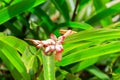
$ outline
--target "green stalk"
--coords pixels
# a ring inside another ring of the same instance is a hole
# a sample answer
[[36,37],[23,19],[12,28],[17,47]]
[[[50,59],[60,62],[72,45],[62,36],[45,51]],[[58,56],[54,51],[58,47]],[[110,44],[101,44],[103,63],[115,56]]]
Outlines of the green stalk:
[[43,65],[44,75],[44,79],[47,80],[55,80],[55,67],[54,58],[54,54],[49,55],[45,55],[43,51],[42,53]]

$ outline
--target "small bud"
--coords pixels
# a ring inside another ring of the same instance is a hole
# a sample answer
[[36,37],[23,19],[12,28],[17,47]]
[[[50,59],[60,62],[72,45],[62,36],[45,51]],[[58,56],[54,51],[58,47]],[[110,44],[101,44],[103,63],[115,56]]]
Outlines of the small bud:
[[40,48],[44,45],[40,44],[39,44],[35,47]]
[[68,30],[63,36],[67,37],[68,36],[72,33],[72,30]]
[[51,34],[50,37],[52,39],[55,41],[57,41],[57,37],[53,34]]
[[46,46],[45,53],[48,53],[50,50],[51,49],[49,45],[47,48]]
[[61,53],[57,53],[56,55],[55,53],[55,60],[61,61],[62,57],[62,54]]
[[60,36],[58,39],[58,43],[61,44],[62,44],[65,38],[64,36]]
[[34,44],[37,45],[42,42],[39,40],[27,39],[25,39],[30,41]]
[[[60,33],[63,34],[64,34],[69,30],[60,29]],[[70,34],[70,35],[73,34],[78,33],[76,31],[72,31]]]

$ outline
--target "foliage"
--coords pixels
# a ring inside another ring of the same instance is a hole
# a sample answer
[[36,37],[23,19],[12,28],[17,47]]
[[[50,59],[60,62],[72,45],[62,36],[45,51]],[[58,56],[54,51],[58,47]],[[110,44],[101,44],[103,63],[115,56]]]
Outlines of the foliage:
[[[114,0],[113,1],[109,0],[28,0],[1,0],[0,3],[0,80],[57,80],[111,80],[111,79],[115,80],[119,80],[120,74],[120,63],[119,65],[120,59],[119,60],[120,55],[119,53],[120,51],[120,40],[119,42],[120,34],[120,14],[119,16],[120,10],[120,1]],[[61,34],[59,32],[60,29],[71,29],[78,32],[69,36],[65,39],[63,44],[64,50],[62,54],[62,61],[54,61],[54,54],[50,55],[45,55],[41,49],[36,49],[34,45],[24,39],[31,39],[44,40],[49,38],[50,33],[54,33],[58,38]]]

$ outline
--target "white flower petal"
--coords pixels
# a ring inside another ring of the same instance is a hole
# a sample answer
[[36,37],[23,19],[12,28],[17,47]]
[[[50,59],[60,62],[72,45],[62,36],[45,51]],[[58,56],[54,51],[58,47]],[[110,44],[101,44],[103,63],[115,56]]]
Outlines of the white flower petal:
[[40,48],[44,46],[41,44],[39,44],[35,47]]
[[45,53],[48,53],[50,50],[51,49],[49,45],[47,48],[46,46]]
[[49,40],[45,40],[47,41],[49,45],[54,45],[55,43],[56,42],[52,39],[47,39]]
[[55,50],[56,48],[56,53],[59,53],[63,51],[63,49],[62,45],[56,45]]
[[51,45],[50,48],[51,48],[51,52],[53,52],[55,50],[55,46],[53,45]]

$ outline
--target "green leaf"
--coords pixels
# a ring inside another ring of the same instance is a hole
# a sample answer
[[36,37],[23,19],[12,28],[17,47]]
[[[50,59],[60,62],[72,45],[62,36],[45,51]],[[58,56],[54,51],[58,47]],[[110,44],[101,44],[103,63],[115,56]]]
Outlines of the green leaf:
[[66,80],[81,80],[79,77],[73,74],[68,73],[66,76]]
[[[76,21],[80,21],[87,20],[85,19],[89,17],[87,16],[91,16],[90,15],[92,11],[90,4],[91,6],[92,4],[92,0],[81,0],[80,2],[79,0],[78,12],[77,10],[75,19]],[[89,10],[88,11],[88,9],[89,9]],[[88,13],[89,13],[90,14],[88,14]]]
[[92,29],[94,28],[90,25],[86,23],[74,22],[65,22],[67,23],[62,23],[57,26],[61,27],[66,26],[70,26],[71,28],[75,28],[88,30]]
[[91,1],[87,0],[82,0],[80,1],[79,2],[78,11],[79,11],[83,8],[85,8],[83,7]]
[[4,8],[0,10],[0,16],[4,16],[5,17],[1,17],[0,20],[0,24],[1,24],[9,20],[19,14],[29,9],[39,5],[40,4],[46,1],[44,0],[34,0],[36,1],[32,0],[27,1],[29,0],[23,0],[21,1],[20,1],[10,6]]
[[110,78],[104,73],[97,68],[98,67],[93,66],[88,68],[87,67],[87,71],[88,71],[93,74],[97,77],[101,79],[102,80],[109,80]]
[[29,75],[28,75],[25,67],[24,64],[20,58],[20,56],[16,50],[10,46],[5,43],[1,41],[0,42],[0,46],[1,44],[0,49],[0,56],[3,61],[10,71],[12,75],[15,79],[16,80],[23,80],[21,79],[26,80],[30,80]]
[[105,28],[119,28],[120,26],[120,22],[116,22],[114,23],[109,25]]
[[76,62],[83,61],[84,60],[93,58],[103,56],[101,55],[105,55],[115,53],[120,51],[119,46],[120,48],[120,42],[111,42],[113,43],[105,44],[101,45],[92,47],[86,49],[75,51],[77,52],[72,52],[72,53],[64,57],[63,58],[61,62],[57,63],[57,65],[61,66],[65,66]]
[[[93,2],[97,13],[98,12],[103,8],[106,8],[105,4],[108,3],[103,1],[105,0],[94,0]],[[112,23],[112,18],[111,17],[107,17],[105,18],[100,21],[103,27],[105,27],[110,24]],[[100,6],[101,6],[101,7],[100,8]]]
[[116,74],[113,74],[112,76],[112,80],[120,80],[120,73]]
[[71,68],[71,71],[74,73],[78,72],[94,64],[98,61],[98,58],[91,58],[93,59],[89,59],[82,62],[80,62],[75,65]]
[[87,42],[91,41],[95,41],[106,40],[112,39],[119,38],[120,34],[120,29],[97,29],[93,30],[88,30],[79,32],[75,34],[71,35],[66,38],[64,42],[67,43],[77,42],[80,41],[86,42],[89,41]]
[[[63,47],[64,47],[64,51],[63,51],[62,55],[65,56],[70,53],[72,52],[70,51],[75,49],[75,52],[77,48],[78,49],[80,50],[95,44],[95,42],[83,42],[85,43],[82,42],[80,43],[65,44]],[[69,47],[70,46],[72,47]]]
[[106,8],[100,11],[95,14],[85,22],[92,25],[96,23],[102,19],[107,18],[105,17],[116,15],[114,14],[120,13],[120,6],[119,8],[120,4],[120,3],[118,3],[108,8]]
[[[38,65],[40,65],[40,62],[39,64],[38,59],[35,53],[37,52],[34,50],[34,47],[30,46],[29,45],[22,55],[22,60],[24,63],[27,69],[27,72],[30,72],[28,73],[33,72],[35,74],[38,70]],[[33,74],[32,76],[34,76]]]
[[12,47],[17,50],[22,54],[25,50],[27,48],[28,44],[25,42],[24,41],[12,36],[2,36],[4,37],[0,37],[0,41],[1,41]]

